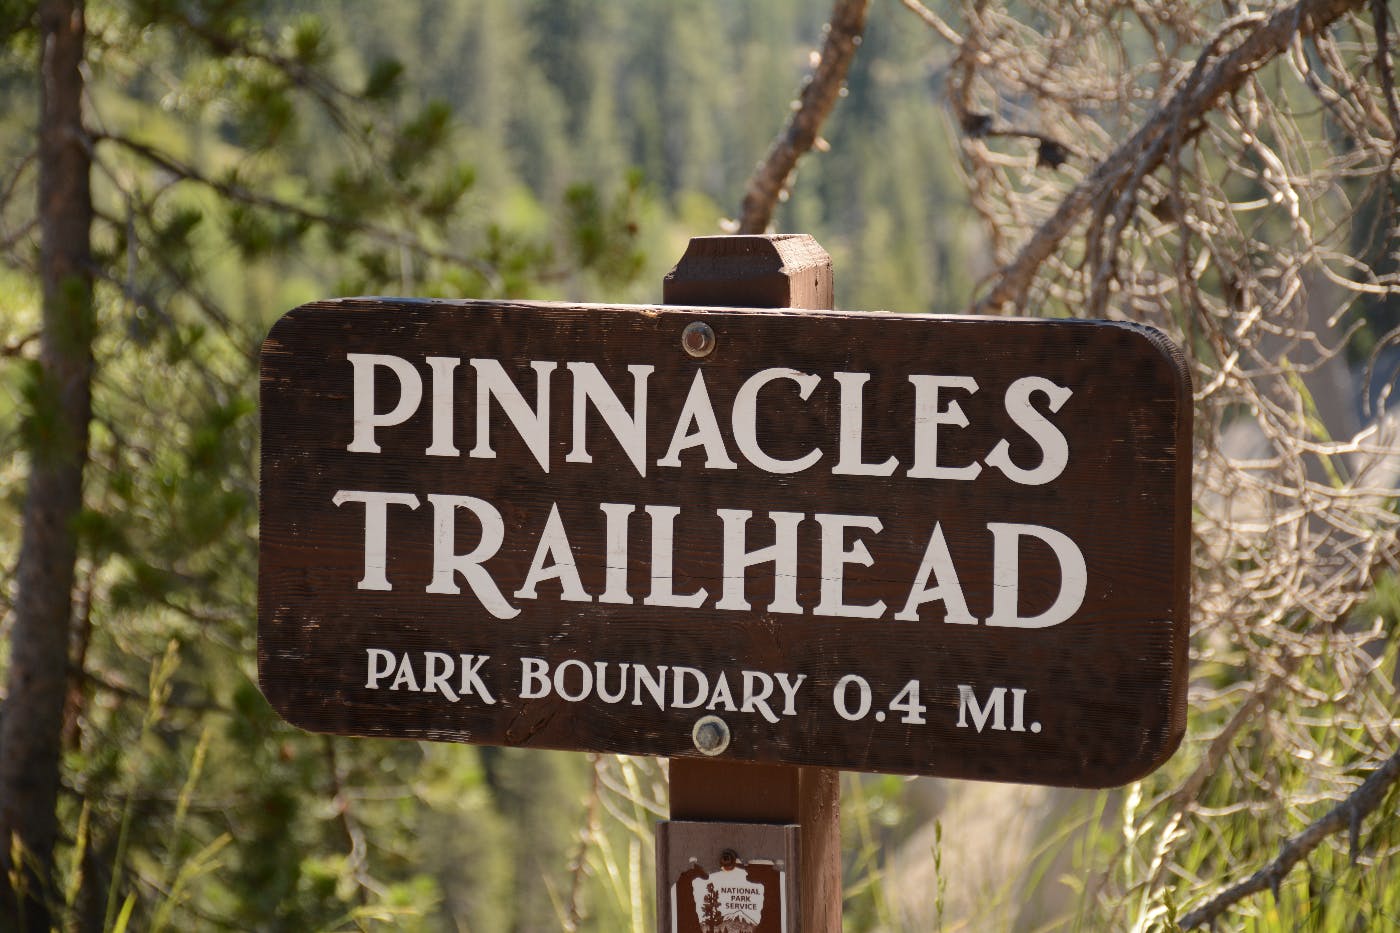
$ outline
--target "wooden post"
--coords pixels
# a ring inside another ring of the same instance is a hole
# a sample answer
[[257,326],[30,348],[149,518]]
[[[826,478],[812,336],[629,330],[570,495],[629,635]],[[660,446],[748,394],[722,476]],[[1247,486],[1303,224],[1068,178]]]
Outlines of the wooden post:
[[[734,762],[717,759],[670,759],[670,813],[672,821],[716,821],[799,825],[799,864],[792,867],[799,884],[801,930],[805,933],[839,933],[842,897],[839,813],[839,771],[831,769]],[[673,305],[794,308],[824,310],[833,308],[833,282],[830,255],[807,234],[693,237],[683,258],[664,279],[663,303]]]

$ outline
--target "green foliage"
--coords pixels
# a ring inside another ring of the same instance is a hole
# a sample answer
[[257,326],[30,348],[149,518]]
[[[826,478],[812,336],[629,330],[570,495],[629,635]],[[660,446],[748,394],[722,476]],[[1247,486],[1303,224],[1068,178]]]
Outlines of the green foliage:
[[371,65],[360,94],[366,99],[375,101],[390,100],[396,98],[402,90],[402,81],[405,71],[403,64],[395,58],[380,58]]
[[580,183],[570,186],[565,195],[570,243],[574,260],[579,268],[592,271],[604,282],[627,282],[637,278],[644,266],[644,255],[635,246],[633,241],[639,229],[635,207],[637,199],[641,196],[642,178],[637,171],[628,174],[626,186],[610,203],[606,203],[595,185]]
[[[58,879],[60,927],[110,929],[439,929],[451,916],[474,929],[549,929],[556,917],[542,880],[566,874],[587,779],[581,758],[513,756],[492,782],[474,749],[328,739],[299,733],[273,715],[255,684],[257,347],[272,318],[310,295],[334,294],[337,280],[358,290],[461,295],[534,295],[547,282],[586,273],[571,253],[577,224],[539,225],[538,217],[572,217],[564,202],[532,202],[525,221],[482,191],[462,120],[443,100],[406,93],[413,54],[374,58],[347,46],[334,18],[261,1],[89,3],[92,109],[103,125],[93,182],[97,320],[57,339],[91,343],[98,362],[85,503],[76,520],[80,613],[72,663],[81,672],[65,746]],[[0,366],[0,566],[14,567],[26,457],[74,451],[53,429],[55,392],[35,363],[38,312],[31,240],[20,236],[0,262],[0,343],[20,348]],[[28,6],[9,3],[0,45],[0,240],[33,217],[35,173],[27,154],[37,93]],[[592,282],[635,276],[637,229],[626,225],[632,188],[587,215]],[[0,607],[12,596],[13,580],[0,576]],[[497,842],[483,851],[463,844],[476,837]]]
[[452,108],[444,100],[431,100],[412,118],[405,123],[389,152],[388,165],[390,172],[397,178],[401,180],[406,178],[439,150],[448,141],[452,116]]
[[[719,232],[753,166],[782,126],[828,5],[776,0],[761,3],[547,0],[372,4],[325,0],[90,0],[90,107],[95,125],[97,320],[66,339],[92,342],[98,362],[86,503],[74,522],[81,548],[72,730],[65,737],[59,884],[64,929],[333,929],[616,930],[651,926],[651,823],[664,812],[664,778],[656,761],[308,736],[279,721],[256,686],[257,346],[276,315],[309,298],[351,293],[654,301],[687,236]],[[830,149],[807,157],[777,227],[814,234],[835,256],[841,306],[904,311],[952,310],[984,266],[982,239],[971,234],[929,39],[888,2],[876,6],[844,100],[823,132]],[[1249,807],[1275,791],[1330,800],[1311,769],[1262,729],[1202,785],[1199,811],[1165,883],[1153,849],[1164,837],[1164,791],[1178,784],[1229,716],[1246,673],[1229,658],[1195,668],[1196,683],[1219,696],[1193,713],[1186,752],[1127,796],[1100,795],[1046,832],[1040,885],[1077,885],[1072,927],[1168,929],[1232,866],[1264,864],[1317,810],[1279,826],[1253,820]],[[26,460],[71,443],[52,432],[54,393],[34,364],[39,316],[33,235],[6,240],[34,217],[35,46],[33,0],[0,0],[0,193],[0,304],[0,377],[0,569],[15,566]],[[1240,922],[1244,929],[1282,929],[1304,914],[1317,929],[1385,928],[1400,916],[1395,792],[1361,832],[1358,863],[1338,838]],[[910,840],[916,815],[900,778],[863,778],[846,784],[847,918],[850,929],[899,928],[889,853]],[[1378,739],[1358,727],[1325,656],[1300,670],[1313,699],[1288,711],[1333,772],[1364,774]],[[1385,576],[1354,625],[1380,618],[1375,677],[1395,679],[1400,584]],[[935,833],[937,919],[943,925],[946,883],[960,870]],[[1090,881],[1122,864],[1114,889],[1132,897],[1104,904]],[[1066,848],[1079,859],[1066,881],[1050,864]],[[1384,191],[1364,201],[1367,214],[1387,217]],[[0,609],[13,597],[13,580],[0,575]]]
[[894,927],[895,917],[886,875],[886,858],[908,834],[912,827],[903,804],[905,780],[893,775],[873,776],[847,775],[842,798],[843,851],[850,854],[842,873],[850,880],[844,893],[843,918],[850,929],[890,929]]
[[0,0],[0,39],[9,39],[24,30],[32,28],[33,22],[37,9],[37,0]]
[[[819,42],[827,6],[784,0],[755,4],[485,0],[472,4],[425,2],[413,13],[370,12],[327,0],[325,5],[370,62],[412,62],[416,68],[408,96],[454,101],[472,154],[478,191],[506,191],[523,184],[559,218],[552,256],[571,266],[594,264],[589,275],[566,275],[560,296],[654,301],[660,278],[675,260],[687,236],[719,233],[726,213],[736,211],[746,178],[786,120],[811,47]],[[805,158],[791,196],[779,209],[777,230],[812,233],[836,258],[838,302],[843,307],[908,311],[951,311],[970,290],[983,253],[962,204],[961,183],[940,99],[929,91],[940,79],[925,35],[891,5],[876,7],[850,82],[850,93],[823,130],[830,151]],[[482,205],[508,238],[522,233],[498,204]],[[714,207],[700,215],[690,209],[702,202]]]
[[[1394,752],[1354,702],[1373,686],[1389,692],[1400,678],[1396,632],[1400,630],[1392,573],[1353,618],[1374,626],[1366,637],[1376,653],[1372,684],[1348,683],[1338,676],[1339,667],[1324,657],[1304,661],[1294,675],[1305,690],[1281,698],[1269,717],[1233,747],[1229,757],[1208,771],[1191,808],[1182,811],[1172,793],[1201,762],[1215,736],[1239,707],[1240,692],[1224,692],[1211,703],[1195,703],[1184,747],[1163,769],[1124,790],[1094,794],[1093,806],[1066,818],[1046,857],[1077,836],[1075,871],[1040,883],[1070,886],[1078,893],[1073,914],[1061,919],[1070,930],[1129,929],[1176,931],[1179,918],[1216,892],[1279,857],[1283,844],[1319,819],[1378,765],[1377,756]],[[1283,877],[1278,889],[1246,900],[1232,910],[1223,930],[1294,930],[1301,917],[1310,931],[1386,930],[1400,924],[1400,793],[1394,784],[1381,804],[1356,826],[1355,850],[1348,831],[1333,835]],[[1260,820],[1257,814],[1280,797],[1304,801],[1284,821]],[[1341,787],[1318,781],[1319,767],[1330,775],[1347,775]]]

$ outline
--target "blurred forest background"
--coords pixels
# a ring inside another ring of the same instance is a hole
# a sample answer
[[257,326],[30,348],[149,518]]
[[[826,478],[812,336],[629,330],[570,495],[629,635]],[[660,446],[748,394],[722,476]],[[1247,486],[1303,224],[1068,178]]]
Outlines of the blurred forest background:
[[[652,302],[689,236],[722,232],[755,165],[786,121],[832,10],[826,0],[416,0],[93,0],[86,5],[81,132],[45,139],[38,66],[44,21],[69,3],[0,0],[0,670],[8,684],[0,742],[22,740],[14,694],[26,639],[21,544],[32,467],[75,457],[62,392],[41,363],[41,329],[82,307],[56,354],[93,369],[81,506],[73,515],[72,601],[51,676],[64,698],[50,730],[61,765],[47,799],[10,745],[0,746],[3,826],[56,811],[52,861],[15,848],[1,856],[8,890],[43,891],[48,924],[60,929],[607,931],[652,927],[651,822],[665,816],[665,770],[653,760],[311,736],[280,723],[256,688],[257,350],[278,315],[315,297],[366,294]],[[873,0],[844,94],[777,213],[777,230],[812,233],[834,257],[838,307],[916,312],[1001,311],[1127,317],[1161,325],[1189,350],[1198,384],[1197,599],[1191,723],[1183,749],[1159,774],[1127,789],[1100,794],[845,776],[847,929],[1173,929],[1191,907],[1277,861],[1280,846],[1391,768],[1363,799],[1229,915],[1231,928],[1368,930],[1400,925],[1396,667],[1400,601],[1395,565],[1395,384],[1397,132],[1384,3],[1312,3],[1201,115],[1184,105],[1173,140],[1092,210],[1088,238],[1016,279],[1018,251],[1140,124],[1192,81],[1272,29],[1274,4],[922,4]],[[48,293],[38,205],[44,156],[77,137],[91,165],[91,251]]]

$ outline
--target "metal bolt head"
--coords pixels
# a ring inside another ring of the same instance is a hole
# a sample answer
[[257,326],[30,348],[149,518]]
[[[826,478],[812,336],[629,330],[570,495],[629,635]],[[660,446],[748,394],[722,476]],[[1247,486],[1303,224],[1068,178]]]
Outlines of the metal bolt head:
[[731,736],[729,728],[723,720],[713,715],[708,715],[697,720],[692,731],[692,740],[696,749],[707,756],[715,756],[723,753],[729,745]]
[[687,325],[683,331],[681,338],[682,347],[691,356],[695,358],[704,358],[712,353],[717,343],[717,338],[712,328],[704,322],[696,321]]

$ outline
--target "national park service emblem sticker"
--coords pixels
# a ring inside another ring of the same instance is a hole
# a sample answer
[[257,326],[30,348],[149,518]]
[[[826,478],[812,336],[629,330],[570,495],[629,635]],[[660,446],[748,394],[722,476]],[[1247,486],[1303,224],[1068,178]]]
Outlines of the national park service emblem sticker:
[[666,883],[658,887],[665,903],[660,904],[658,929],[675,933],[795,933],[799,928],[796,878],[788,870],[796,864],[797,826],[671,821],[658,827],[658,870]]

